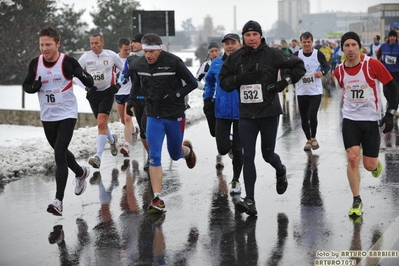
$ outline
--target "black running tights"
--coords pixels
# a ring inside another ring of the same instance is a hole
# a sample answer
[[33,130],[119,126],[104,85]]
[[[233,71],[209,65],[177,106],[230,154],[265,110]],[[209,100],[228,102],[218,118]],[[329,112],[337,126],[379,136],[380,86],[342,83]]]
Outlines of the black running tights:
[[74,172],[76,176],[83,176],[83,171],[80,165],[76,162],[75,157],[68,149],[71,140],[73,135],[75,125],[77,120],[71,118],[59,121],[47,122],[42,121],[42,123],[46,137],[49,143],[54,150],[54,155],[56,166],[56,174],[55,172],[57,190],[56,191],[56,198],[62,201],[64,196],[64,192],[66,187],[68,175],[68,167]]

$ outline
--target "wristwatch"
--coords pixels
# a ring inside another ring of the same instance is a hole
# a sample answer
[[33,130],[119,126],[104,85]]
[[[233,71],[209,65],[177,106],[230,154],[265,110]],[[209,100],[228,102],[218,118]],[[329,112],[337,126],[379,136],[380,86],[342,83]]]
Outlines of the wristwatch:
[[285,80],[286,80],[288,84],[292,84],[292,82],[291,78],[287,76],[286,78],[285,76]]

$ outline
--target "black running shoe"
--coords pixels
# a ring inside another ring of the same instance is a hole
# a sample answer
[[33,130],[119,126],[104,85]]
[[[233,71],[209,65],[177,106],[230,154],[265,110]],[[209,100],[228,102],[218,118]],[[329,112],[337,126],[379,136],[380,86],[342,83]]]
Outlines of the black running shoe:
[[286,176],[286,168],[283,164],[284,174],[280,176],[277,176],[276,179],[277,179],[276,186],[276,190],[279,195],[284,194],[288,186],[288,184]]
[[255,201],[247,197],[242,201],[240,201],[235,204],[235,206],[236,210],[242,213],[246,212],[245,213],[251,216],[256,215],[257,215],[257,209],[256,211]]

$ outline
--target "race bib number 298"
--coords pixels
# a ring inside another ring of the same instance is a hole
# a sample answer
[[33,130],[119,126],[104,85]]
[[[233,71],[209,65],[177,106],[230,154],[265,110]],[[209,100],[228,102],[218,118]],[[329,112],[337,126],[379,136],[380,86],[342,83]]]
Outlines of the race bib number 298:
[[242,85],[240,88],[240,95],[241,103],[258,103],[263,102],[262,84],[251,84],[249,85]]

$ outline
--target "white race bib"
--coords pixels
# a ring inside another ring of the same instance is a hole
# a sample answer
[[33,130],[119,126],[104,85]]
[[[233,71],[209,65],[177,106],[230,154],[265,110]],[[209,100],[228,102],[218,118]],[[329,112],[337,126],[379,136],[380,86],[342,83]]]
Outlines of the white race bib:
[[396,64],[397,60],[397,57],[396,56],[392,56],[386,55],[385,58],[385,63],[388,64],[392,64],[392,65]]
[[355,85],[347,85],[345,89],[346,98],[351,102],[358,103],[366,102],[369,101],[371,91],[370,90],[369,86],[366,84],[360,84]]
[[90,73],[92,76],[95,84],[97,84],[102,83],[107,81],[106,79],[105,70],[101,70],[103,71],[91,71],[91,73]]
[[60,89],[56,89],[52,90],[50,89],[48,89],[44,91],[45,95],[45,99],[44,104],[45,105],[48,107],[53,107],[61,105],[63,102],[63,98],[62,93]]
[[242,85],[240,88],[240,97],[241,103],[258,103],[263,102],[262,84],[251,84],[249,85]]
[[313,85],[315,82],[315,77],[314,73],[312,73],[310,74],[304,75],[301,80],[302,80],[303,85]]

